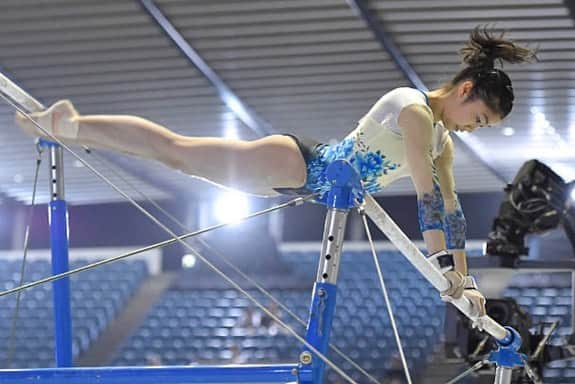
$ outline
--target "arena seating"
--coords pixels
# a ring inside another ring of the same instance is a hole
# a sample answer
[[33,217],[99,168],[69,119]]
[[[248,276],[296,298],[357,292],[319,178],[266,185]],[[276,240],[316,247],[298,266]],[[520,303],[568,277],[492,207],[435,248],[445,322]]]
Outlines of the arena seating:
[[[75,358],[88,348],[109,322],[113,320],[133,294],[139,285],[148,274],[147,267],[143,261],[123,261],[74,275],[71,279],[71,297],[73,333],[73,354]],[[45,284],[26,291],[22,294],[17,325],[14,340],[14,351],[10,365],[8,361],[10,332],[16,301],[16,294],[0,298],[0,366],[6,368],[36,368],[53,367],[55,363],[54,358],[54,337],[52,289],[52,284]],[[20,279],[21,262],[0,260],[0,289],[5,290],[14,287]],[[48,261],[38,261],[27,262],[25,277],[26,283],[51,275],[51,267]],[[71,268],[76,268],[88,262],[80,260],[71,263]]]
[[[295,362],[300,348],[297,340],[281,331],[271,337],[268,329],[241,327],[242,320],[251,304],[240,293],[230,289],[173,290],[166,291],[162,300],[153,307],[143,324],[134,331],[112,361],[111,365],[190,364],[243,362],[248,363]],[[338,302],[331,341],[371,374],[381,378],[398,371],[397,347],[392,332],[370,253],[363,251],[345,252],[340,272]],[[415,373],[422,373],[429,358],[440,341],[444,317],[444,305],[427,283],[397,252],[381,251],[379,256],[409,363]],[[72,282],[74,357],[83,352],[117,314],[147,274],[146,265],[138,260],[113,264],[74,276]],[[53,367],[53,322],[51,288],[49,284],[26,291],[22,298],[12,368]],[[568,276],[554,274],[545,278],[522,275],[515,278],[504,294],[514,298],[531,313],[535,322],[561,320],[561,325],[551,342],[557,343],[570,333],[571,290]],[[311,291],[306,290],[272,290],[273,295],[302,319],[307,319]],[[7,367],[8,340],[16,296],[0,298],[0,319],[5,326],[0,328],[0,365]],[[317,252],[287,252],[283,256],[287,262],[298,266],[297,271],[311,281],[315,278]],[[549,364],[545,382],[556,383],[575,382],[575,363],[563,361]],[[3,260],[0,264],[0,289],[12,288],[19,277],[19,262]],[[50,267],[47,261],[33,261],[27,265],[26,282],[50,275]],[[332,352],[329,356],[357,380],[364,382],[365,378]],[[304,326],[280,311],[281,317],[300,334],[304,334]],[[268,305],[270,301],[257,291],[249,291]],[[334,372],[328,372],[328,382],[339,382]],[[74,268],[86,262],[75,262]]]
[[[240,326],[250,302],[235,290],[206,290],[169,290],[161,301],[153,308],[142,326],[136,330],[116,356],[112,365],[181,364],[216,364],[236,362],[256,363],[295,362],[301,347],[292,336],[281,333],[271,337],[266,330],[247,330]],[[379,378],[401,374],[396,345],[392,332],[370,252],[345,252],[340,272],[338,302],[331,341],[371,374]],[[426,281],[397,252],[381,251],[379,256],[409,363],[416,374],[422,373],[429,358],[440,341],[444,317],[444,305]],[[549,288],[558,279],[551,277],[534,288],[528,285],[534,280],[526,274],[513,280],[513,286],[505,292],[506,296],[514,297],[534,315],[534,321],[560,319],[563,325],[558,332],[558,336],[570,333],[570,321],[569,317],[571,292],[568,286]],[[299,290],[271,291],[280,301],[301,318],[307,319],[310,292]],[[313,281],[316,272],[317,252],[286,252],[283,256],[288,263],[297,266],[297,272]],[[553,379],[575,376],[575,364],[562,362],[549,365],[546,381],[562,383],[564,379]],[[331,358],[360,382],[367,380],[349,364],[332,352]],[[282,312],[282,317],[302,335],[305,328]],[[328,371],[328,383],[339,382],[336,373]],[[248,291],[266,304],[270,301],[257,291]],[[478,255],[481,251],[477,250],[470,255]]]
[[[234,351],[241,349],[240,361],[252,363],[296,362],[300,346],[293,336],[281,333],[270,337],[267,331],[262,329],[253,331],[240,327],[242,317],[251,303],[234,290],[197,290],[193,291],[171,290],[166,293],[162,301],[153,308],[144,323],[131,337],[115,358],[113,365],[144,365],[150,362],[150,356],[160,357],[162,364],[227,363],[234,361]],[[396,346],[371,256],[369,252],[346,252],[340,272],[338,302],[332,335],[332,342],[371,374],[381,377],[397,368]],[[421,371],[438,342],[444,315],[444,305],[426,281],[396,252],[380,252],[381,259],[408,361],[415,371]],[[281,302],[303,319],[307,318],[311,292],[298,290],[271,291]],[[299,265],[296,269],[313,281],[316,272],[317,252],[291,252],[284,255],[286,262]],[[283,318],[301,334],[306,330],[303,326],[282,314]],[[332,353],[331,357],[346,370],[351,370],[351,365]],[[270,303],[258,291],[249,291],[265,303]],[[366,379],[355,371],[352,376],[361,381]],[[329,372],[329,382],[335,382],[335,373]]]

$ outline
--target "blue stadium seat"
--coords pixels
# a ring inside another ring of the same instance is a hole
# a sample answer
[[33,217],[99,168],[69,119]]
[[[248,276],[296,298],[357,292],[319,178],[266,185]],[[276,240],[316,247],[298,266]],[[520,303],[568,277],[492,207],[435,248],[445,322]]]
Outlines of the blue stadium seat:
[[[71,276],[71,291],[73,339],[73,353],[75,357],[87,349],[109,322],[118,314],[126,300],[132,295],[136,286],[127,290],[128,285],[139,284],[147,275],[146,265],[141,261],[124,261],[97,269]],[[52,285],[46,284],[26,291],[22,295],[21,304],[15,342],[16,347],[12,368],[49,367],[54,365],[53,336]],[[19,278],[20,262],[0,260],[0,287],[13,287]],[[38,280],[51,274],[50,262],[43,260],[29,261],[26,267],[26,281]],[[13,316],[15,304],[15,296],[0,298],[0,321],[6,324],[10,322]],[[86,265],[87,261],[75,262],[71,263],[72,268],[81,265]],[[5,356],[0,355],[0,364],[6,363]],[[9,330],[0,328],[0,337]],[[119,292],[124,292],[124,297],[120,299]],[[104,284],[106,289],[101,289]]]
[[[159,306],[172,309],[162,313],[162,325],[158,324],[157,311],[153,308],[145,324],[146,332],[138,331],[127,342],[114,359],[115,366],[135,359],[128,352],[143,345],[140,337],[152,337],[150,328],[161,326],[181,329],[182,322],[175,319],[183,318],[190,327],[186,331],[186,337],[166,336],[172,342],[164,345],[164,362],[186,359],[190,361],[224,363],[230,358],[229,348],[238,344],[249,362],[283,362],[295,360],[301,347],[292,336],[281,334],[271,336],[239,327],[238,322],[247,307],[252,306],[242,295],[232,290],[199,290],[195,291],[167,291]],[[373,261],[369,252],[351,252],[343,257],[339,285],[341,289],[334,321],[333,341],[354,359],[360,359],[372,373],[384,378],[386,372],[381,361],[391,359],[391,352],[396,350],[395,341],[389,325],[389,318],[381,296],[379,282],[373,268]],[[423,370],[426,355],[438,341],[443,321],[443,304],[429,286],[405,260],[394,252],[383,252],[381,256],[387,285],[390,292],[398,321],[403,325],[400,329],[414,366]],[[308,314],[311,297],[310,292],[294,291],[273,291],[289,309],[305,320]],[[284,255],[286,259],[299,266],[306,264],[306,268],[296,269],[313,280],[318,253],[303,253],[288,253]],[[283,319],[295,327],[301,335],[305,331],[303,326],[284,315]],[[250,291],[256,298],[266,300],[263,295],[255,291]],[[412,288],[410,293],[403,289],[406,285]],[[356,380],[361,382],[363,378],[357,375]],[[142,359],[138,364],[146,363]]]

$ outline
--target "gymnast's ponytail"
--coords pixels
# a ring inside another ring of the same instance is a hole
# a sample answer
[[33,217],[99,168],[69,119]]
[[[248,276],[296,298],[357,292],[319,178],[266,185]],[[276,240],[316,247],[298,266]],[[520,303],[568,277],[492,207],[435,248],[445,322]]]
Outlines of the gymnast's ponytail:
[[498,36],[495,36],[485,27],[478,26],[471,32],[469,40],[459,52],[463,63],[470,67],[493,69],[497,60],[502,66],[504,60],[512,64],[530,62],[536,60],[536,54],[534,50],[520,46],[510,40],[505,38],[505,31]]
[[478,26],[471,33],[469,39],[463,48],[459,51],[464,68],[450,82],[446,87],[453,88],[463,80],[472,80],[475,84],[467,101],[480,99],[494,112],[498,114],[503,118],[509,114],[512,108],[514,97],[511,81],[505,72],[494,67],[497,63],[503,66],[503,62],[515,64],[531,62],[537,60],[536,50],[521,46],[510,40],[505,38],[505,33],[496,36],[485,27]]

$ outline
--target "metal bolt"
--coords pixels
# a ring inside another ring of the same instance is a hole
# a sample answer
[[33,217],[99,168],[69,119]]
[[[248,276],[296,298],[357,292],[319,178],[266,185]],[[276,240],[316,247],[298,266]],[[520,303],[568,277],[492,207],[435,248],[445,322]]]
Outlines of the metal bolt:
[[318,296],[321,297],[322,297],[326,295],[326,291],[324,289],[320,289],[319,291],[318,289]]
[[303,364],[307,364],[305,365],[311,364],[312,360],[312,356],[310,352],[306,351],[305,351],[300,354],[300,362]]
[[297,376],[298,373],[298,369],[297,368],[293,368],[291,372],[294,376]]

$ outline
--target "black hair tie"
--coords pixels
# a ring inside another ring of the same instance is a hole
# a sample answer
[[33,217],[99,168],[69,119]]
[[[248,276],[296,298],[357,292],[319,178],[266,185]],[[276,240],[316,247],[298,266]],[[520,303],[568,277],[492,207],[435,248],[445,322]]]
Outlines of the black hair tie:
[[495,61],[495,50],[493,46],[489,45],[489,46],[482,47],[481,50],[482,51],[486,58],[483,62],[482,61],[481,67],[487,69],[494,69]]

